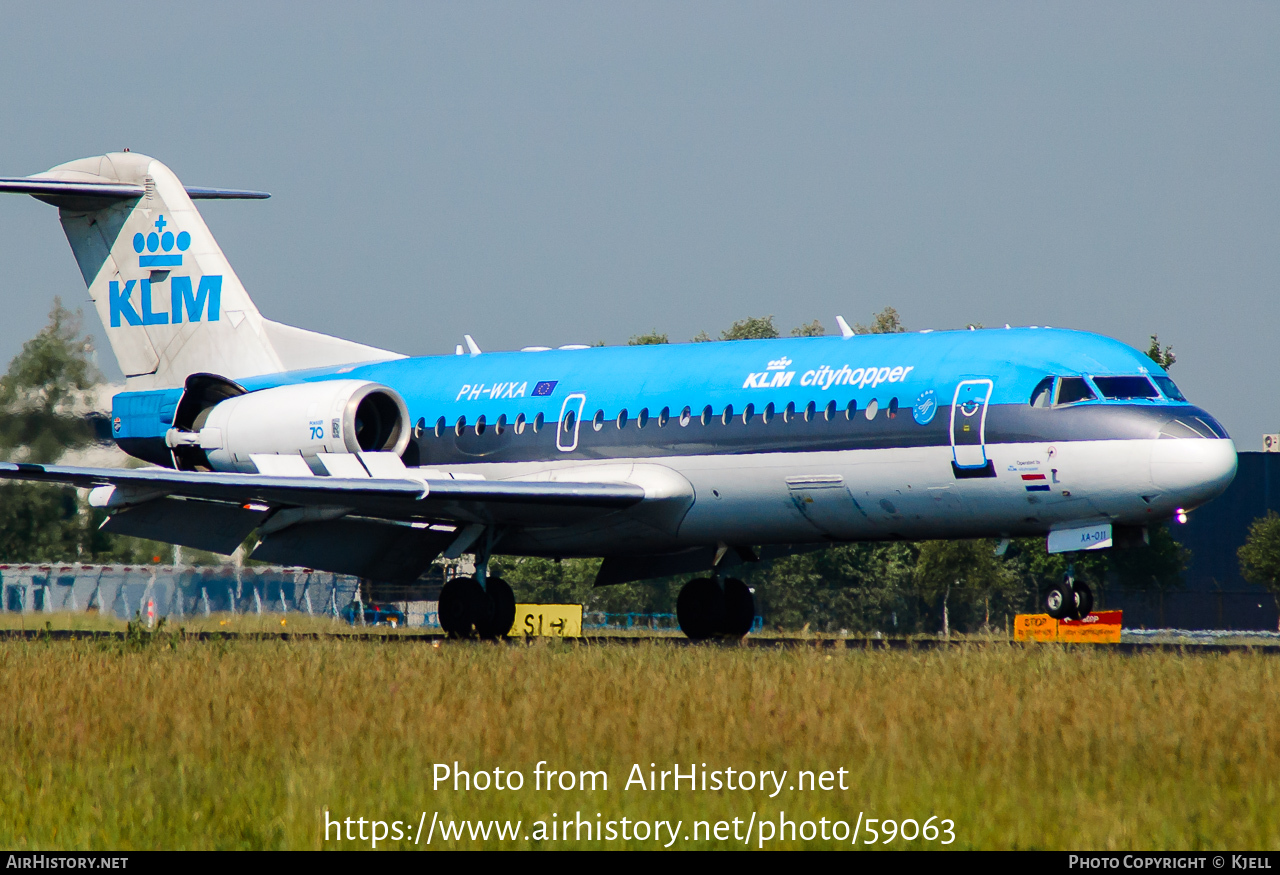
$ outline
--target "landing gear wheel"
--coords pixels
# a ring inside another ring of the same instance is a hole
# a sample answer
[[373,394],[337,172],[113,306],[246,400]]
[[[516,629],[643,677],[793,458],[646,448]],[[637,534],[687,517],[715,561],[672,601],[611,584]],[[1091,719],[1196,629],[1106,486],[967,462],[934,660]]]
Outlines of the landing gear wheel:
[[1074,589],[1075,610],[1074,619],[1081,620],[1085,618],[1092,612],[1094,604],[1094,598],[1091,590],[1088,585],[1082,582],[1075,582]]
[[1053,585],[1046,594],[1045,601],[1048,615],[1056,620],[1068,619],[1074,616],[1076,608],[1076,597],[1071,583],[1064,582]]
[[723,582],[724,612],[724,622],[719,632],[728,638],[739,639],[750,633],[754,621],[755,613],[754,598],[749,587],[741,580],[730,578]]
[[490,577],[486,582],[485,592],[492,607],[492,615],[484,629],[477,628],[478,633],[484,638],[501,638],[509,632],[514,622],[516,611],[516,602],[512,589],[502,578]]
[[441,628],[451,637],[471,637],[483,633],[492,623],[494,607],[479,583],[472,577],[459,577],[447,582],[441,590],[438,608],[438,615]]
[[709,578],[697,578],[688,582],[680,591],[677,601],[677,617],[681,630],[692,640],[705,640],[721,632],[725,625],[725,595],[716,581]]

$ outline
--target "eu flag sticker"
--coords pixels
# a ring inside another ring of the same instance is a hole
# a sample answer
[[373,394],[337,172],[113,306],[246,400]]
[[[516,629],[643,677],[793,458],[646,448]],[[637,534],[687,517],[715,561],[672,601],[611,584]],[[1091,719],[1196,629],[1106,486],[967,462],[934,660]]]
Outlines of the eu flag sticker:
[[550,396],[554,391],[558,381],[544,381],[536,384],[531,394],[533,397]]

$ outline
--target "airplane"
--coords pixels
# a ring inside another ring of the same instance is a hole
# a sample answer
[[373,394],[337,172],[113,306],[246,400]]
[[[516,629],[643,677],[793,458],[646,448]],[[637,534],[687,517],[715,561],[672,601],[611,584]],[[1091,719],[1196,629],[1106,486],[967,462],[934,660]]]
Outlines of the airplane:
[[[33,176],[0,179],[0,191],[28,194],[55,207],[127,385],[112,401],[111,429],[119,447],[151,467],[114,469],[3,463],[0,477],[90,488],[90,504],[108,511],[105,530],[228,554],[257,532],[252,558],[391,582],[415,582],[436,558],[474,554],[476,574],[452,579],[440,591],[439,621],[450,635],[496,637],[508,631],[516,609],[511,587],[488,569],[493,556],[602,557],[596,586],[692,573],[676,601],[679,625],[691,639],[746,635],[755,616],[754,596],[732,570],[746,563],[839,542],[1044,536],[1052,553],[1141,543],[1150,524],[1179,517],[1223,492],[1236,473],[1236,446],[1213,416],[1188,401],[1160,366],[1128,345],[1094,333],[1041,327],[856,335],[841,317],[838,336],[643,346],[482,351],[471,336],[450,355],[413,357],[274,322],[259,313],[195,207],[196,199],[269,197],[261,191],[185,187],[168,167],[151,157],[125,151],[70,162]],[[1055,617],[1085,616],[1094,600],[1086,584],[1066,578],[1047,592],[1044,608]]]

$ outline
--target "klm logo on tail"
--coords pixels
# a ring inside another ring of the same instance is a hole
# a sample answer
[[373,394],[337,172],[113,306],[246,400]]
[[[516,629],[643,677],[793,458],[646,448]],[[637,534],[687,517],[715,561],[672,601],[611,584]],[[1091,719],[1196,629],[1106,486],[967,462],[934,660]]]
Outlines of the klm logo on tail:
[[[110,281],[108,290],[110,327],[121,327],[122,321],[131,326],[182,324],[185,309],[187,322],[210,321],[219,321],[222,276],[201,276],[193,292],[192,276],[168,276],[170,305],[168,312],[154,312],[153,307],[153,279]],[[191,245],[190,233],[183,231],[174,234],[164,216],[160,215],[154,223],[156,230],[145,235],[137,232],[133,238],[133,248],[139,255],[139,267],[165,270],[183,267],[183,254]],[[156,284],[167,281],[161,278]]]

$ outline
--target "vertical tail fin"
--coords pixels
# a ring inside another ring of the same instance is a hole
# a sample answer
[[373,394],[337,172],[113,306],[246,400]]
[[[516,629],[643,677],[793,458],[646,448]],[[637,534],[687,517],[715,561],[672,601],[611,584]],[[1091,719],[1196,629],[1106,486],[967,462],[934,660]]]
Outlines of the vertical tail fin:
[[114,153],[75,161],[30,178],[0,180],[0,191],[25,192],[59,207],[60,219],[112,348],[132,389],[179,386],[191,372],[216,373],[233,379],[300,368],[399,358],[398,354],[271,322],[261,316],[192,202],[192,197],[263,197],[257,193],[186,188],[163,163],[138,153]]

